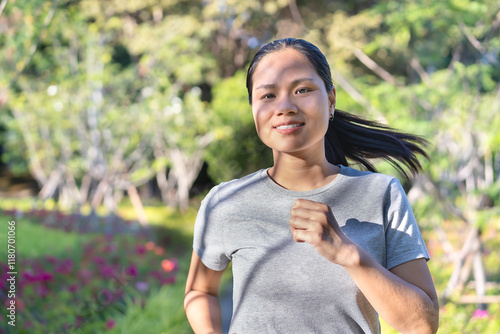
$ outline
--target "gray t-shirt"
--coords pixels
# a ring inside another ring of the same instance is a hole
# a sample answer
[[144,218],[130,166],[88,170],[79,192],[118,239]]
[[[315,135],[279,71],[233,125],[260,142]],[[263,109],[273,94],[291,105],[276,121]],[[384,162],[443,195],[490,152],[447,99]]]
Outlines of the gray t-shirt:
[[341,228],[346,235],[364,249],[385,268],[389,269],[405,262],[420,258],[430,259],[405,193],[397,179],[382,174],[358,171],[342,165],[339,175],[330,183],[320,188],[309,191],[290,191],[276,184],[264,169],[240,179],[221,184],[213,188],[203,201],[196,220],[194,235],[194,250],[206,266],[217,271],[224,270],[232,260],[233,278],[233,316],[229,333],[381,333],[378,315],[343,268],[326,260],[310,244],[294,242],[289,225],[290,211],[297,197],[328,204]]

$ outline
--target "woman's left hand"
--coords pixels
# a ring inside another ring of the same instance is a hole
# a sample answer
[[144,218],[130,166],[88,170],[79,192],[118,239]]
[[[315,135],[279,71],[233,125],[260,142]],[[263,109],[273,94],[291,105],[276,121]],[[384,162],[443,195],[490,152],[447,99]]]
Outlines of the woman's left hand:
[[291,210],[291,217],[289,221],[293,237],[296,242],[307,242],[313,246],[321,255],[330,261],[339,265],[348,266],[356,261],[357,245],[346,236],[340,228],[329,206],[321,203],[303,199],[297,199],[294,204]]

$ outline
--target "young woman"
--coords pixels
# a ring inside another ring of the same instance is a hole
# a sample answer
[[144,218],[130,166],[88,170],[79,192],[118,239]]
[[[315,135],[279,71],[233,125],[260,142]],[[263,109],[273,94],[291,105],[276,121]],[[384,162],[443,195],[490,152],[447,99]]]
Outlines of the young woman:
[[[416,154],[426,154],[420,147],[425,141],[415,136],[397,132],[381,125],[335,110],[336,97],[328,63],[317,47],[300,39],[283,39],[267,44],[257,53],[248,70],[247,85],[257,132],[261,140],[272,149],[274,162],[272,167],[214,187],[203,201],[195,225],[194,250],[186,287],[185,304],[186,314],[195,333],[221,333],[221,314],[218,297],[220,278],[231,260],[233,272],[233,315],[229,333],[380,333],[379,315],[390,325],[402,333],[436,333],[438,325],[438,303],[433,282],[426,263],[429,257],[408,201],[398,179],[375,173],[367,158],[386,158],[400,168],[403,164],[415,173],[420,167]],[[370,171],[360,171],[347,167],[347,158],[366,166]]]

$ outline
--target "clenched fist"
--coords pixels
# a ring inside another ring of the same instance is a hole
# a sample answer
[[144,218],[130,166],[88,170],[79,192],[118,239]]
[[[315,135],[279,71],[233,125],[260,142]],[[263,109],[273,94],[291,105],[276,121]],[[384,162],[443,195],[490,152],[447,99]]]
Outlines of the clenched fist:
[[296,242],[307,242],[313,246],[323,257],[334,263],[344,266],[349,266],[358,262],[359,258],[358,250],[356,244],[346,236],[340,228],[329,206],[321,203],[303,199],[297,199],[294,204],[291,210],[290,225],[293,237]]

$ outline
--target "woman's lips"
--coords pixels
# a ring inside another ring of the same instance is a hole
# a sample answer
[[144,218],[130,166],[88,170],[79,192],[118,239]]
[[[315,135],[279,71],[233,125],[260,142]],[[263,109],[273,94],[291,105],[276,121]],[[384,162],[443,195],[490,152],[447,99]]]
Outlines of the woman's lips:
[[272,127],[278,132],[284,134],[290,134],[297,131],[302,128],[305,124],[306,123],[285,123]]

